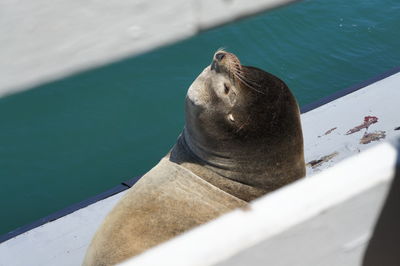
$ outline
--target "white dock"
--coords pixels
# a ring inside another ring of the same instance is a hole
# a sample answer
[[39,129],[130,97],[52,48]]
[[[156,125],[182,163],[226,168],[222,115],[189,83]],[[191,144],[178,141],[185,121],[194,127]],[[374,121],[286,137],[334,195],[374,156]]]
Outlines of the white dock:
[[[396,73],[345,96],[303,114],[302,119],[305,143],[305,156],[307,162],[315,161],[314,167],[308,166],[308,176],[312,176],[281,189],[254,202],[248,211],[239,210],[224,216],[151,250],[131,261],[129,265],[178,265],[242,265],[248,262],[252,265],[262,265],[266,257],[272,265],[359,265],[365,248],[394,172],[396,152],[392,145],[386,144],[370,150],[373,146],[400,137],[400,130],[395,130],[400,124],[398,99],[400,99],[400,73]],[[51,222],[40,226],[0,244],[0,265],[79,265],[92,236],[103,218],[121,196],[123,192]],[[359,143],[367,129],[346,135],[346,133],[363,123],[366,116],[377,117],[377,122],[369,125],[368,133],[384,132],[385,138],[378,139],[384,135],[378,135],[368,144]]]

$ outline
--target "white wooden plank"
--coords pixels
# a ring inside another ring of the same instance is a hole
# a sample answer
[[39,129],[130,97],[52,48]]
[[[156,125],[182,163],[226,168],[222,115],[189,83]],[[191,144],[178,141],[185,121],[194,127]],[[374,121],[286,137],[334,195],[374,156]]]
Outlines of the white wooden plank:
[[232,21],[236,20],[243,17],[258,13],[264,10],[273,8],[293,2],[295,0],[262,0],[264,1],[254,0],[241,1],[235,0],[204,0],[202,1],[198,1],[198,12],[197,16],[199,17],[199,26],[201,29],[205,29]]
[[352,266],[361,265],[363,254],[369,239],[376,219],[376,215],[379,211],[381,207],[383,198],[387,191],[389,183],[385,182],[374,187],[362,193],[356,195],[351,199],[341,202],[306,221],[294,226],[275,236],[264,240],[252,247],[236,254],[230,258],[215,265],[224,266],[238,266],[243,265],[262,266],[268,264],[276,266],[307,266],[311,265],[326,266]]
[[0,42],[3,46],[0,50],[0,96],[30,88],[45,82],[61,78],[74,73],[114,61],[119,59],[148,51],[157,47],[181,40],[194,35],[201,29],[207,28],[236,19],[240,16],[262,11],[275,6],[280,2],[287,4],[288,0],[232,1],[220,0],[216,1],[176,0],[166,2],[161,0],[134,0],[116,1],[100,0],[96,1],[62,0],[49,1],[41,0],[19,2],[12,0],[2,0],[0,4]]
[[30,265],[35,266],[58,265],[60,266],[81,265],[87,248],[95,232],[100,225],[105,216],[122,196],[126,193],[122,192],[104,200],[93,204],[57,220],[43,225],[18,236],[10,240],[0,244],[0,266],[6,266],[10,265],[17,266],[23,266]]
[[[390,145],[386,143],[370,149],[314,176],[287,186],[253,202],[249,210],[237,210],[152,249],[122,264],[139,266],[150,265],[217,265],[267,265],[296,265],[351,265],[351,263],[360,261],[361,248],[369,234],[394,172],[397,151]],[[335,264],[341,262],[345,264]]]
[[[385,131],[386,139],[392,139],[400,136],[400,130],[395,130],[395,128],[400,126],[400,122],[399,118],[400,108],[397,102],[400,97],[400,72],[377,82],[306,113],[301,116],[303,129],[305,150],[305,155],[306,163],[334,153],[338,153],[333,158],[317,167],[307,167],[307,174],[311,175],[329,167],[346,158],[369,148],[381,142],[382,140],[374,141],[368,144],[360,144],[360,140],[367,129],[363,129],[358,132],[348,135],[345,133],[350,129],[363,123],[364,117],[369,116],[374,116],[378,118],[378,122],[369,127],[368,132]],[[324,135],[324,133],[336,127],[331,133]]]
[[166,3],[161,0],[148,1],[144,0],[109,1],[105,0],[95,1],[66,0],[48,1],[42,0],[18,2],[11,0],[0,1],[0,42],[2,46],[0,53],[0,95],[4,95],[13,91],[21,90],[49,80],[60,78],[69,74],[135,54],[147,51],[152,48],[185,38],[194,34],[197,30],[191,1],[181,0],[170,1]]

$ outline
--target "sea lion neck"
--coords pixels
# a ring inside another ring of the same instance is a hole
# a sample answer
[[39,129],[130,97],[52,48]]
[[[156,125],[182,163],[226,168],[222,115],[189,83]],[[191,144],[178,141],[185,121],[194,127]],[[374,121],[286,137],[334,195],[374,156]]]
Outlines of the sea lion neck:
[[231,141],[221,139],[217,142],[219,147],[215,147],[215,142],[210,144],[207,139],[198,139],[196,134],[190,134],[190,131],[186,125],[178,141],[181,145],[195,162],[223,177],[247,185],[264,189],[269,189],[271,186],[270,181],[278,177],[272,175],[277,171],[270,171],[268,163],[277,163],[283,165],[284,161],[291,160],[291,158],[282,158],[279,161],[279,156],[268,149],[272,145],[268,142],[264,143],[260,140],[257,146],[238,145],[237,140],[233,138]]
[[[170,160],[187,168],[205,180],[225,191],[246,201],[249,201],[281,187],[300,178],[305,175],[304,162],[304,158],[302,154],[303,144],[299,142],[298,138],[287,132],[286,137],[281,136],[280,140],[264,138],[258,140],[258,146],[238,145],[234,140],[230,143],[225,140],[219,140],[220,146],[217,148],[210,146],[206,139],[196,138],[196,134],[191,134],[186,125],[177,142],[169,154]],[[230,149],[221,149],[221,147],[230,147]]]
[[185,138],[185,129],[178,139],[175,145],[167,156],[169,160],[178,164],[188,169],[201,178],[220,189],[240,199],[248,202],[257,198],[267,193],[269,191],[247,184],[246,184],[230,178],[230,176],[235,176],[234,171],[234,161],[230,159],[211,152],[212,153],[201,152],[200,155],[195,153],[192,149],[193,145],[189,138]]

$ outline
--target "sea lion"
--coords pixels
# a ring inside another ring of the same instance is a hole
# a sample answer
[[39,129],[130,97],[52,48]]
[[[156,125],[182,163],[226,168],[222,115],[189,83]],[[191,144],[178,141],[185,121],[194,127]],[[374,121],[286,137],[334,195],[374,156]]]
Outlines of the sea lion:
[[305,167],[303,151],[303,141],[298,104],[289,89],[283,81],[273,75],[255,67],[243,66],[235,55],[219,49],[213,56],[212,64],[204,69],[189,88],[185,103],[185,127],[171,151],[152,169],[134,185],[108,215],[94,237],[89,247],[83,265],[111,265],[122,261],[194,227],[209,221],[233,209],[246,206],[250,201],[282,186],[305,176]]

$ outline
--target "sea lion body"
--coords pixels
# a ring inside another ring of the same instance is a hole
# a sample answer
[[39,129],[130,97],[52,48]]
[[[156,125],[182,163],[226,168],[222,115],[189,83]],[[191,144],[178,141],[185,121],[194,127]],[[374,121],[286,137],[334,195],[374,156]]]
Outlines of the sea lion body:
[[167,157],[162,159],[159,163],[137,182],[124,196],[103,222],[101,229],[97,232],[87,253],[84,265],[113,265],[171,238],[191,228],[204,223],[233,209],[247,204],[247,203],[215,187],[185,168],[171,162]]
[[186,119],[185,127],[176,144],[164,159],[134,185],[108,215],[94,237],[85,257],[84,265],[113,265],[171,238],[196,226],[207,222],[233,209],[245,206],[247,202],[300,178],[305,175],[302,134],[299,109],[296,101],[285,83],[273,75],[256,68],[243,66],[235,55],[224,51],[217,51],[210,66],[206,67],[189,88],[185,107]]

